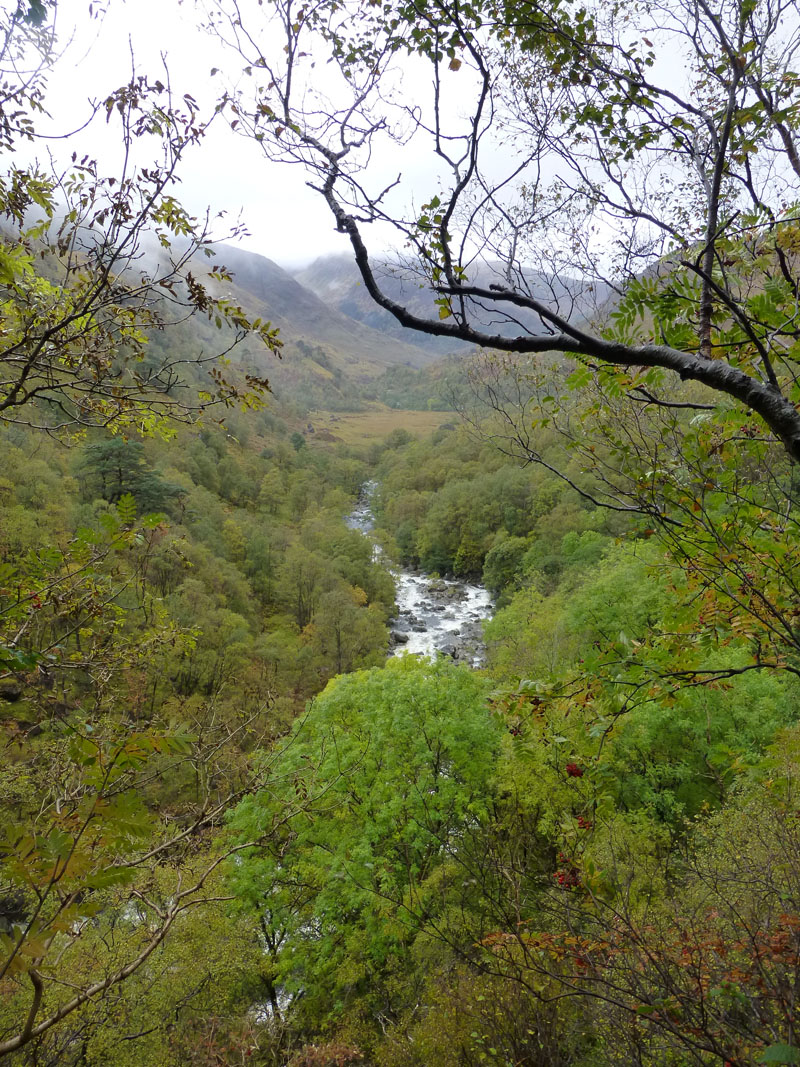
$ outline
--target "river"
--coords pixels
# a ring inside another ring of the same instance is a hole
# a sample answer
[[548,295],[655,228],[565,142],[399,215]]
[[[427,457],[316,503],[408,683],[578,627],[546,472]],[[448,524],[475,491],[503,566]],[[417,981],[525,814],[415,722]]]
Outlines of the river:
[[[449,655],[454,659],[477,667],[483,665],[485,651],[483,643],[481,622],[492,614],[492,602],[488,591],[481,585],[453,579],[436,578],[404,568],[391,568],[397,587],[397,615],[390,621],[391,641],[390,655],[407,652],[433,656],[437,651]],[[369,482],[362,491],[357,504],[346,520],[347,525],[369,537],[374,526],[374,517],[371,507],[371,498],[377,483]],[[381,555],[380,547],[373,541],[375,558]]]

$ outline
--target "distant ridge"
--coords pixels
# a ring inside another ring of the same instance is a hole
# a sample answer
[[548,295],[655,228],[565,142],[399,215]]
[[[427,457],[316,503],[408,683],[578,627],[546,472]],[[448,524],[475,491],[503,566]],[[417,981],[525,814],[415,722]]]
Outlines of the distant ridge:
[[326,302],[324,293],[319,293],[266,257],[226,245],[217,247],[217,261],[230,269],[234,276],[231,293],[251,315],[259,315],[279,328],[284,344],[303,342],[305,346],[322,347],[326,359],[335,366],[365,380],[396,364],[421,367],[431,362],[436,356],[396,336],[376,330]]
[[[441,356],[468,351],[472,346],[452,339],[432,336],[401,326],[391,313],[378,306],[368,294],[352,256],[345,254],[321,256],[308,267],[292,272],[296,279],[330,305],[363,324],[431,354]],[[557,307],[566,318],[584,319],[597,303],[603,303],[606,293],[576,278],[546,276],[531,270],[515,279],[516,288]],[[439,308],[435,303],[436,294],[424,285],[408,270],[385,261],[377,261],[374,269],[381,285],[388,296],[419,316],[437,320]],[[490,332],[507,337],[527,329],[532,335],[546,332],[536,313],[514,310],[516,323],[511,323],[472,300],[469,306],[475,323]],[[470,269],[470,281],[485,288],[504,281],[503,265],[498,262],[474,263]]]
[[[396,376],[387,383],[386,372],[398,367],[418,372],[448,359],[457,362],[474,350],[472,345],[407,329],[371,299],[349,254],[320,257],[306,268],[290,272],[265,256],[228,245],[217,245],[214,261],[198,257],[196,273],[202,281],[211,265],[224,265],[233,275],[232,282],[210,283],[244,309],[251,318],[262,318],[278,329],[283,346],[280,360],[250,336],[234,352],[234,360],[250,372],[268,377],[278,398],[286,398],[303,409],[360,410],[378,395],[373,384],[378,378],[397,397],[409,395],[410,382]],[[549,278],[531,271],[522,279],[529,292],[559,306],[562,314],[579,321],[598,295],[588,286],[573,279]],[[410,271],[386,263],[377,265],[381,283],[389,295],[424,319],[438,319],[437,295],[419,282]],[[536,313],[515,310],[515,322],[509,322],[473,300],[469,310],[475,324],[487,332],[506,336],[526,330],[535,335],[545,331]],[[188,346],[209,349],[220,344],[210,324],[196,318],[186,325]],[[499,264],[473,265],[471,279],[484,288],[503,280]],[[450,376],[455,366],[452,362],[444,374]]]
[[[427,355],[425,362],[451,354],[468,351],[471,346],[443,337],[429,335],[403,327],[391,313],[377,305],[368,294],[352,256],[347,253],[320,257],[309,266],[292,273],[298,282],[343,314],[368,327],[418,349]],[[435,317],[437,313],[433,294],[423,288],[413,278],[384,266],[378,268],[381,272],[381,283],[391,297],[418,314],[428,317]]]

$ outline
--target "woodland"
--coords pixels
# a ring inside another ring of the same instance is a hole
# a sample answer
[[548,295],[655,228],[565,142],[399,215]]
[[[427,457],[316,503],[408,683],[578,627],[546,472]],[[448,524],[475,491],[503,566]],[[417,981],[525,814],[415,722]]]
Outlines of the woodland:
[[[800,25],[795,4],[778,0],[669,0],[624,4],[551,0],[213,1],[195,9],[221,54],[213,116],[161,78],[139,72],[95,107],[122,150],[117,168],[78,153],[60,169],[29,160],[48,107],[48,77],[59,57],[56,0],[20,0],[0,12],[0,935],[0,1062],[11,1067],[347,1067],[725,1067],[800,1063],[800,540],[797,462],[800,458]],[[354,282],[321,261],[295,277],[234,247],[180,204],[180,166],[220,117],[264,152],[263,165],[301,164],[352,251]],[[389,652],[398,567],[483,583],[495,599],[482,665]],[[423,143],[435,166],[408,196],[393,160]],[[366,484],[373,484],[371,539],[346,523]],[[388,226],[401,236],[393,257],[383,251]]]

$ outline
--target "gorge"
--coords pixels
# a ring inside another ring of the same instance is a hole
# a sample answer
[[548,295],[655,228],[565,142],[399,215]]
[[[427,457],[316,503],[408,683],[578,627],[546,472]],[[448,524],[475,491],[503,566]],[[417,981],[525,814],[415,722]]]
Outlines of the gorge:
[[[484,651],[481,622],[492,613],[491,596],[483,585],[415,572],[407,568],[392,567],[397,589],[396,595],[397,613],[391,621],[391,655],[404,652],[429,656],[441,653],[476,667],[484,664]],[[361,490],[358,503],[346,520],[348,526],[370,538],[375,522],[371,503],[376,487],[376,482],[368,482]],[[374,540],[374,555],[380,558],[382,549]]]

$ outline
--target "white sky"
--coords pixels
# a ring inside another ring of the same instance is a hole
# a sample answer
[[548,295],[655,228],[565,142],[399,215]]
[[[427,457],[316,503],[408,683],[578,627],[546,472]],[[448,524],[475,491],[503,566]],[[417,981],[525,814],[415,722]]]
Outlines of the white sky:
[[[59,5],[59,36],[63,44],[69,36],[70,43],[50,76],[47,104],[53,119],[50,128],[56,133],[79,126],[89,112],[88,100],[101,99],[128,79],[133,51],[138,72],[163,79],[162,53],[166,56],[174,91],[191,93],[211,111],[217,86],[210,78],[211,67],[223,65],[214,41],[197,27],[194,3],[179,4],[172,0],[112,0],[102,21],[87,19],[88,0],[63,0]],[[235,219],[240,212],[250,234],[239,243],[249,250],[263,254],[285,266],[302,266],[322,254],[350,251],[348,239],[335,231],[330,214],[320,197],[305,186],[305,174],[299,166],[279,165],[266,160],[257,145],[232,133],[220,117],[203,144],[183,161],[179,198],[192,213],[204,213],[207,205],[215,212],[225,210]],[[113,153],[116,143],[100,117],[85,131],[67,141],[46,142],[55,155],[72,150],[98,157]]]
[[[189,91],[199,101],[201,116],[210,114],[223,83],[210,77],[211,68],[231,69],[230,56],[216,38],[201,30],[195,0],[99,0],[108,9],[101,19],[88,18],[89,0],[59,0],[59,39],[71,41],[51,74],[48,98],[54,134],[80,126],[90,111],[89,100],[101,100],[129,79],[133,55],[138,73],[163,80],[166,61],[175,95]],[[333,220],[320,195],[306,187],[307,173],[299,166],[267,161],[257,143],[232,133],[220,116],[202,145],[188,154],[181,165],[179,199],[193,214],[226,211],[233,222],[240,216],[250,234],[241,240],[242,246],[290,267],[304,265],[321,255],[351,252],[348,239],[334,230]],[[392,208],[415,186],[430,195],[436,188],[436,164],[424,135],[404,145],[392,144],[389,138],[380,143],[380,157],[370,164],[378,189],[390,184],[403,170],[404,188],[393,192],[388,202]],[[87,130],[67,141],[51,141],[51,150],[65,160],[72,150],[111,160],[120,147],[101,116]],[[441,102],[450,132],[457,130],[460,107],[471,103],[466,69],[455,75],[444,74],[451,81]],[[404,103],[410,104],[429,87],[427,65],[406,59],[397,83]],[[505,169],[513,158],[513,146],[497,144],[496,158],[485,152],[484,167]],[[395,243],[385,230],[370,234],[373,250]],[[221,222],[216,236],[225,239],[225,222]],[[314,79],[326,79],[323,64]]]

